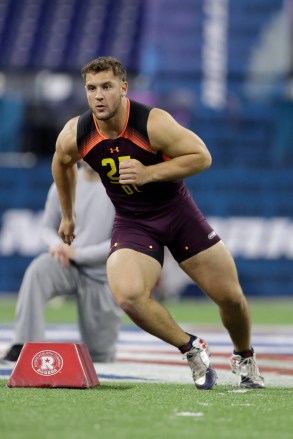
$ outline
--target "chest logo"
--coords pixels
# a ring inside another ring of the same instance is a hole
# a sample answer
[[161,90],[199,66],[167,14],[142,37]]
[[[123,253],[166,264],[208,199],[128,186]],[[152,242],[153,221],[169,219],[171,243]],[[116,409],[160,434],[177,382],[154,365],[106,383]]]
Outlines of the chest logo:
[[119,147],[117,146],[114,148],[110,147],[109,149],[112,155],[115,151],[116,152],[118,153],[119,151]]

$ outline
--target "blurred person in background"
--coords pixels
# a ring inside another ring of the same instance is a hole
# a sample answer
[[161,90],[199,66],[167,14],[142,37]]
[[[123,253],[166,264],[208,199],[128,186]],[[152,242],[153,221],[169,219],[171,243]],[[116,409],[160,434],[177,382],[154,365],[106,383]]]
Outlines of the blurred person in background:
[[109,199],[97,173],[83,161],[79,168],[76,196],[76,239],[74,247],[63,243],[58,234],[58,230],[61,219],[61,209],[55,184],[51,185],[47,198],[42,225],[42,238],[48,246],[48,252],[40,255],[32,261],[25,273],[17,299],[15,331],[12,344],[1,362],[16,362],[25,342],[40,342],[45,340],[45,322],[44,313],[46,303],[51,299],[62,295],[75,298],[77,303],[79,329],[82,341],[86,343],[93,362],[114,362],[116,352],[116,344],[119,332],[122,312],[115,302],[108,286],[106,274],[106,260],[108,255],[114,214],[114,207]]
[[219,307],[221,317],[234,345],[234,350],[231,360],[232,372],[238,374],[240,386],[250,388],[264,388],[264,382],[257,366],[254,351],[251,345],[251,325],[249,308],[239,282],[234,260],[216,232],[211,227],[193,200],[182,179],[203,171],[211,166],[211,156],[203,141],[194,133],[177,123],[170,114],[158,108],[151,108],[127,98],[127,74],[122,64],[112,57],[100,57],[87,64],[82,70],[89,109],[81,115],[68,121],[58,137],[52,164],[52,171],[58,190],[62,212],[59,234],[65,243],[71,244],[75,237],[75,209],[76,163],[82,158],[98,172],[116,211],[107,268],[108,279],[111,290],[117,302],[133,321],[144,330],[179,349],[189,363],[196,388],[204,390],[212,388],[217,380],[217,375],[209,360],[210,352],[207,343],[199,337],[185,332],[173,319],[166,308],[150,295],[160,276],[166,245],[182,269]]

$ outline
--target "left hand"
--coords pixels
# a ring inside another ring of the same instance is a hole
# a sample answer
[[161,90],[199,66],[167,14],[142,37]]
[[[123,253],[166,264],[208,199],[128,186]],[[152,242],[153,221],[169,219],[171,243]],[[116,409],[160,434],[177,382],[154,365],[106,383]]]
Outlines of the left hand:
[[139,161],[135,159],[126,159],[119,163],[119,170],[120,178],[119,180],[120,184],[134,184],[138,186],[145,184],[149,181],[149,167],[145,166]]

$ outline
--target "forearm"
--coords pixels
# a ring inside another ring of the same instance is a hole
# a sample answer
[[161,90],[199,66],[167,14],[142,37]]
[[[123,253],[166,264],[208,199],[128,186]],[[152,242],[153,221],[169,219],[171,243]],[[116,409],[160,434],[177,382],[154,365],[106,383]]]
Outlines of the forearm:
[[58,158],[57,154],[55,153],[52,164],[52,172],[53,176],[57,189],[61,207],[63,218],[73,218],[75,211],[74,212],[75,201],[75,191],[77,179],[77,165],[67,165],[62,163]]
[[211,164],[211,160],[210,155],[187,154],[183,156],[177,157],[155,165],[147,166],[147,183],[153,182],[168,181],[182,179],[199,173],[207,169]]
[[175,157],[169,160],[153,165],[145,166],[137,160],[133,159],[126,159],[121,162],[119,168],[120,177],[119,180],[120,184],[135,184],[139,186],[154,182],[169,181],[181,179],[194,175],[208,168],[211,163],[211,158],[209,152],[202,154],[192,153]]

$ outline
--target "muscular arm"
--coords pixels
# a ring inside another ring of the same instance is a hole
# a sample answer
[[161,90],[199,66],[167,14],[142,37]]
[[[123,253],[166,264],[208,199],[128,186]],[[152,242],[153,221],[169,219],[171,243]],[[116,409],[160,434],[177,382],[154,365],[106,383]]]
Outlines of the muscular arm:
[[81,159],[77,148],[76,139],[76,130],[78,118],[74,118],[67,123],[59,135],[56,144],[56,149],[53,157],[52,166],[52,173],[57,189],[62,212],[62,218],[59,230],[59,235],[65,243],[70,244],[74,238],[75,218],[75,193],[77,177],[77,168],[76,163]]
[[120,183],[125,184],[135,184],[140,185],[152,182],[173,180],[187,177],[198,173],[208,168],[211,164],[211,157],[209,152],[203,141],[194,133],[177,123],[170,114],[160,109],[154,108],[150,113],[148,124],[148,131],[150,142],[154,151],[160,151],[171,159],[159,164],[148,166],[144,166],[136,160],[126,160],[120,163]]

